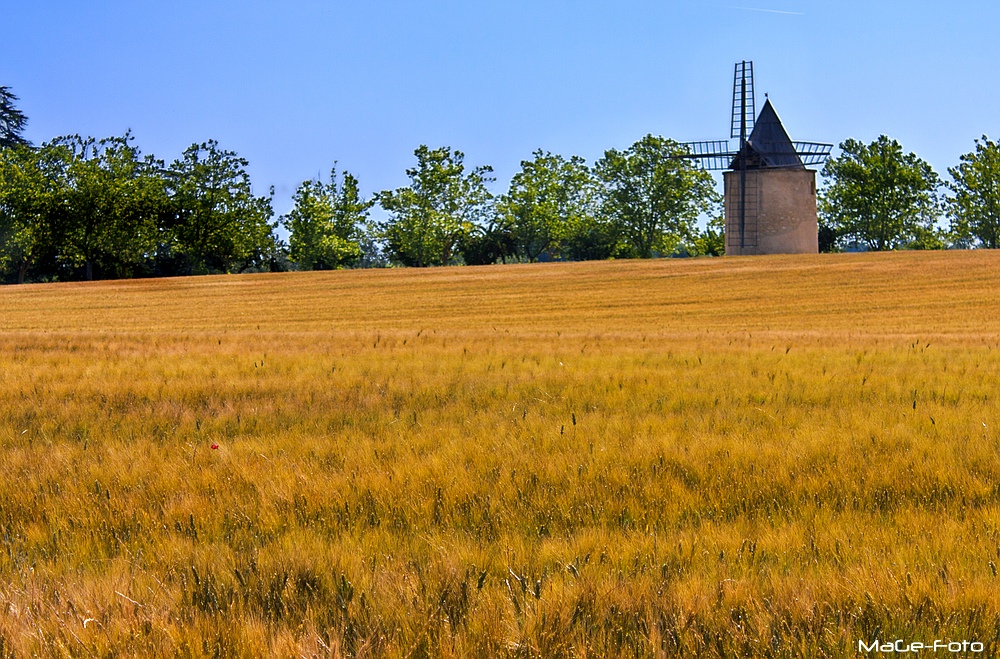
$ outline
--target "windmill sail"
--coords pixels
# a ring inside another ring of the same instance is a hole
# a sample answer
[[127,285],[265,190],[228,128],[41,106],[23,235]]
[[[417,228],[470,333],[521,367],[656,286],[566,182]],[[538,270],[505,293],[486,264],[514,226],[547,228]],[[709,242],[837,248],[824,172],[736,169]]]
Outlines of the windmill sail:
[[753,81],[753,62],[743,61],[735,65],[733,93],[733,106],[730,138],[745,139],[746,135],[754,129],[755,109],[755,97]]

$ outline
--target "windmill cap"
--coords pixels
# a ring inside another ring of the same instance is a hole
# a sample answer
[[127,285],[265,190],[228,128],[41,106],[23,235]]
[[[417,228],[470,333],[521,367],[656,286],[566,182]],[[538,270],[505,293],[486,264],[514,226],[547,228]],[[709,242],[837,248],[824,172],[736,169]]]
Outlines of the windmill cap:
[[769,99],[767,99],[757,118],[752,133],[733,161],[731,168],[735,169],[739,167],[741,158],[746,158],[746,168],[805,168],[803,164]]

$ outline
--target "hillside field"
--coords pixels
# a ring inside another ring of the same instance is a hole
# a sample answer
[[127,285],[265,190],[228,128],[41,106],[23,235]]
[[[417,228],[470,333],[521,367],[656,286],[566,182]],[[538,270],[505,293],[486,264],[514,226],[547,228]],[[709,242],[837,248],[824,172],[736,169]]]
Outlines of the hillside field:
[[579,263],[252,275],[0,287],[0,657],[856,657],[860,642],[979,642],[992,657],[1000,644],[1000,254],[986,250]]

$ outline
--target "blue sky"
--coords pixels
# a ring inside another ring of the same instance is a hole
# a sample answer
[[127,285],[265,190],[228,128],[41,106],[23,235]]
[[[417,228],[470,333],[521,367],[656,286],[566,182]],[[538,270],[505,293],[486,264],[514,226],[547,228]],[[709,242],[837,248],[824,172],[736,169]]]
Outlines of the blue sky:
[[538,148],[595,161],[608,147],[625,148],[648,132],[682,140],[727,138],[733,64],[742,59],[754,60],[759,109],[766,91],[793,139],[838,143],[851,136],[868,142],[884,132],[928,161],[943,177],[980,135],[1000,136],[1000,94],[993,54],[1000,2],[713,0],[670,2],[369,0],[312,2],[201,1],[61,2],[3,0],[6,24],[0,46],[0,84],[12,87],[30,121],[26,135],[36,143],[70,132],[102,137],[132,130],[141,149],[170,161],[191,143],[211,138],[248,159],[256,191],[276,186],[276,211],[285,212],[298,182],[327,172],[334,161],[354,173],[367,193],[403,185],[417,145],[448,146],[464,151],[468,165],[492,164],[500,193],[521,162]]

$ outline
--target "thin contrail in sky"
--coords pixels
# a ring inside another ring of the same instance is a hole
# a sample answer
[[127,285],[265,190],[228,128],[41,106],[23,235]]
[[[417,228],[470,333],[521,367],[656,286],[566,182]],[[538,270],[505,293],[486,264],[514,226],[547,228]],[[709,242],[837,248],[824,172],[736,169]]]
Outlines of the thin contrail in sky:
[[801,12],[786,11],[761,8],[741,7],[729,7],[735,9],[760,12],[781,14],[790,15],[806,15]]

